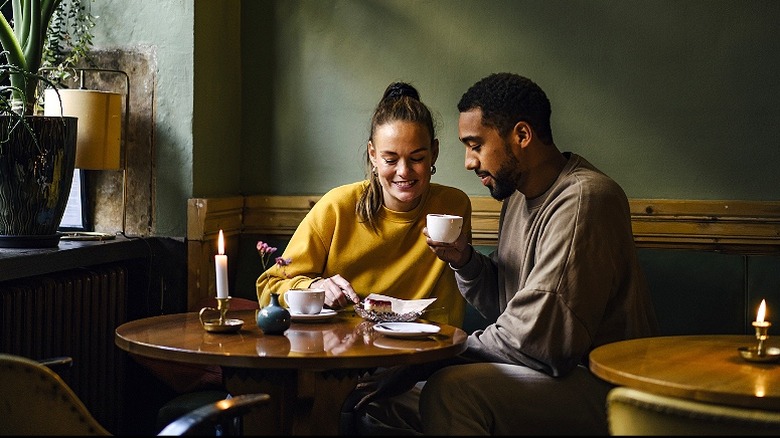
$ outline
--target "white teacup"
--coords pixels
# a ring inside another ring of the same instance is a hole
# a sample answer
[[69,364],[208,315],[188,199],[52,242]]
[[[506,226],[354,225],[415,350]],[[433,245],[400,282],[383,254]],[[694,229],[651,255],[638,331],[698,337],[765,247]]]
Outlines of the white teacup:
[[325,298],[325,290],[321,288],[301,288],[297,289],[290,289],[284,293],[284,299],[288,306],[291,312],[299,314],[319,314],[323,309]]
[[426,218],[427,220],[427,229],[429,237],[435,241],[449,243],[453,242],[457,239],[461,232],[463,223],[463,219],[461,216],[444,214],[428,214]]

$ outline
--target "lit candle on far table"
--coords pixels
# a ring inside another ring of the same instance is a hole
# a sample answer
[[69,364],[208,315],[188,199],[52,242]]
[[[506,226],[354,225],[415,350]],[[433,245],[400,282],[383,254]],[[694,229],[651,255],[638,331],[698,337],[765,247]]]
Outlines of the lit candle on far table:
[[765,300],[763,298],[758,310],[756,321],[753,322],[753,326],[758,327],[768,327],[772,324],[765,320],[766,306]]
[[218,253],[215,257],[216,277],[216,284],[217,298],[223,299],[228,297],[228,287],[227,264],[227,255],[225,255],[225,248],[223,232],[220,228],[218,240]]
[[764,343],[768,337],[768,329],[771,325],[771,322],[765,321],[766,305],[765,301],[763,298],[758,310],[756,321],[752,322],[752,324],[756,329],[756,337],[758,340],[757,354],[762,357],[765,353],[765,348]]

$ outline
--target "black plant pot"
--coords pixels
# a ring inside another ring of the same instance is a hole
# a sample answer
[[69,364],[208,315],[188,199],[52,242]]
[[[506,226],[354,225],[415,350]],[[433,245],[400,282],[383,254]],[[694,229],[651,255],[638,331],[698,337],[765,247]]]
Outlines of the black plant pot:
[[58,246],[60,237],[58,230],[68,200],[75,164],[77,129],[77,117],[41,116],[25,116],[23,121],[18,116],[2,115],[0,119],[0,248],[41,248]]

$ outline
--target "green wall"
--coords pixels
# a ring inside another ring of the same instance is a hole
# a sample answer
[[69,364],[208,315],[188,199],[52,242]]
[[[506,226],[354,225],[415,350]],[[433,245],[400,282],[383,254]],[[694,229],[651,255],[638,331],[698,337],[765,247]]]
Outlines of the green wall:
[[241,0],[195,1],[194,79],[193,150],[193,186],[192,193],[202,197],[237,194],[240,189],[240,173],[236,170],[241,168],[241,141],[242,119],[241,103],[243,91],[241,85],[242,69],[241,56]]
[[488,195],[473,174],[463,169],[463,149],[457,139],[457,101],[468,86],[491,72],[512,71],[531,77],[546,90],[553,104],[553,130],[559,149],[578,152],[613,177],[635,198],[779,200],[780,188],[774,165],[780,161],[780,150],[774,130],[780,118],[780,86],[776,78],[780,67],[780,2],[748,0],[659,1],[613,0],[506,0],[274,0],[97,0],[92,8],[100,17],[97,46],[154,45],[158,60],[155,193],[156,234],[184,236],[187,197],[232,194],[316,194],[363,177],[361,164],[371,111],[389,82],[401,79],[413,83],[438,116],[442,152],[434,181],[459,187],[472,195]]
[[[186,229],[186,200],[192,196],[193,174],[195,159],[193,151],[194,63],[194,0],[95,0],[92,4],[92,13],[97,16],[94,43],[97,48],[152,51],[156,59],[155,88],[142,90],[153,101],[155,123],[154,132],[143,132],[134,134],[153,136],[155,156],[150,159],[149,165],[154,167],[150,190],[154,205],[153,231],[156,236],[184,236]],[[128,172],[129,178],[134,178],[133,172]]]
[[440,114],[440,135],[443,151],[434,180],[459,187],[473,195],[488,195],[473,174],[463,169],[463,148],[457,139],[457,100],[474,81],[494,71],[514,71],[531,77],[546,90],[552,102],[554,138],[560,149],[579,152],[621,183],[630,197],[667,198],[780,200],[780,184],[775,164],[780,162],[780,147],[775,130],[780,118],[780,55],[780,1],[612,1],[357,0],[351,1],[274,1],[273,17],[254,14],[259,2],[243,2],[244,14],[258,17],[260,27],[242,26],[244,36],[273,27],[273,64],[245,66],[244,81],[266,77],[270,67],[275,73],[265,92],[273,96],[273,117],[259,117],[260,124],[245,125],[242,188],[247,193],[303,194],[324,192],[330,187],[362,178],[361,158],[371,111],[389,81],[408,80],[418,87],[424,100]]

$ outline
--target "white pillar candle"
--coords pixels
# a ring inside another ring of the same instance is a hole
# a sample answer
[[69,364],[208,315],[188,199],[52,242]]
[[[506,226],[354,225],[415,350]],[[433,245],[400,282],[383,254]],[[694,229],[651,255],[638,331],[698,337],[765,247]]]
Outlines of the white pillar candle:
[[218,240],[218,250],[219,254],[215,255],[216,279],[216,284],[217,298],[228,298],[228,287],[227,264],[227,255],[224,254],[225,250],[223,231],[220,229]]

